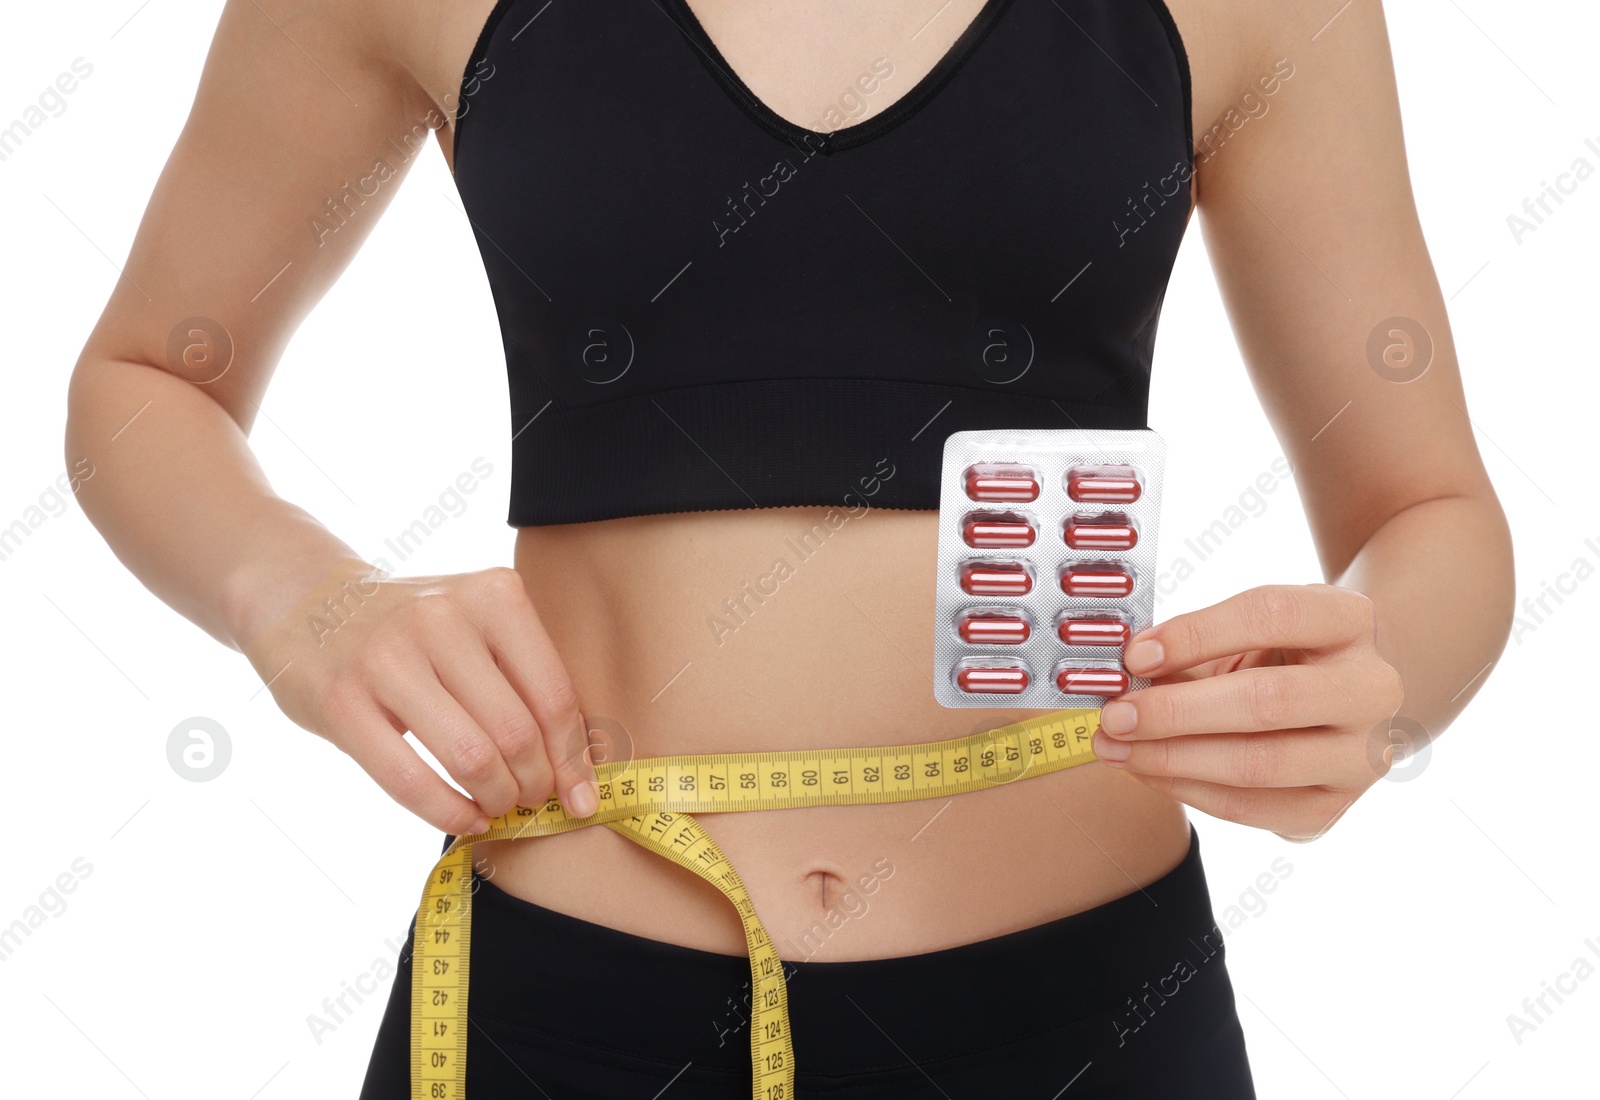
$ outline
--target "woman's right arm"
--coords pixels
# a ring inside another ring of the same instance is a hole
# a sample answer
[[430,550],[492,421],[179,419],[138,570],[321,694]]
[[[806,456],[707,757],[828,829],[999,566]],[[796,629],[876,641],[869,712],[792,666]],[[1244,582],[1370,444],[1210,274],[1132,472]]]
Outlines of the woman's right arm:
[[[344,749],[395,799],[442,831],[466,834],[515,804],[537,806],[552,792],[577,813],[592,812],[592,770],[574,688],[513,569],[366,582],[374,568],[309,514],[274,494],[246,439],[280,354],[301,321],[342,272],[396,192],[413,158],[394,157],[395,145],[427,144],[444,116],[379,36],[400,20],[368,11],[381,0],[227,0],[189,114],[152,194],[120,278],[77,360],[69,387],[64,451],[69,469],[91,469],[76,493],[85,513],[123,563],[161,600],[249,659],[289,718]],[[472,797],[463,797],[423,762],[401,735],[409,728]]]

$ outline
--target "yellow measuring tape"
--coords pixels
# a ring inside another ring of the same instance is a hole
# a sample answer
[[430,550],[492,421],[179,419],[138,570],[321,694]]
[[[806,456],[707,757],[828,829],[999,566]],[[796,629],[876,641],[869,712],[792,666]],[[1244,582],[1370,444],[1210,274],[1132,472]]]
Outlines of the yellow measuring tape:
[[751,971],[752,1100],[793,1100],[795,1063],[782,962],[737,871],[691,814],[917,800],[978,790],[1093,761],[1090,739],[1099,725],[1099,708],[1059,711],[964,737],[898,746],[670,756],[612,762],[598,766],[599,810],[587,818],[569,817],[554,796],[539,810],[519,806],[492,821],[485,832],[455,838],[432,870],[416,918],[413,950],[411,1076],[413,1100],[465,1100],[471,927],[472,849],[476,842],[542,836],[601,824],[688,869],[718,888],[735,906],[744,925]]

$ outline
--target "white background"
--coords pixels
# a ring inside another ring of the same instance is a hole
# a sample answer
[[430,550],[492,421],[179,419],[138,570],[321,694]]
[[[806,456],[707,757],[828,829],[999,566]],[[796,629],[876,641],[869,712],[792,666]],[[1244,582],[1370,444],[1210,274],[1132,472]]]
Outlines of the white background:
[[[52,516],[0,565],[5,724],[0,750],[0,818],[11,841],[0,880],[0,927],[16,919],[79,857],[92,868],[67,902],[0,964],[0,1069],[7,1095],[177,1098],[354,1096],[364,1070],[388,986],[317,1043],[306,1019],[400,943],[440,836],[391,802],[350,760],[284,719],[246,662],[158,602],[118,562],[72,502],[55,502]],[[1381,782],[1325,839],[1306,847],[1196,814],[1218,913],[1245,897],[1254,914],[1229,937],[1230,963],[1263,1099],[1594,1097],[1600,979],[1589,979],[1519,1044],[1506,1019],[1600,941],[1600,893],[1594,882],[1595,729],[1591,688],[1600,582],[1588,581],[1510,644],[1481,694],[1409,781]],[[1581,155],[1600,168],[1600,102],[1592,60],[1600,19],[1591,3],[1413,0],[1388,5],[1412,174],[1429,246],[1449,307],[1479,442],[1517,533],[1519,597],[1535,596],[1581,557],[1600,564],[1594,449],[1599,178],[1584,182],[1544,227],[1516,242],[1506,218]],[[362,253],[291,343],[251,441],[276,487],[372,558],[481,455],[493,466],[481,489],[399,572],[461,571],[509,561],[507,401],[496,319],[477,251],[440,155],[428,148]],[[68,5],[8,5],[0,48],[0,126],[19,114],[80,55],[95,69],[55,116],[0,165],[4,234],[0,289],[6,347],[0,527],[24,515],[61,473],[65,383],[191,102],[218,4],[86,0]],[[1175,457],[1166,489],[1163,560],[1168,563],[1281,453],[1245,378],[1196,227],[1190,226],[1163,314],[1150,419]],[[1208,604],[1258,582],[1320,580],[1299,502],[1286,485],[1158,608],[1161,616]],[[223,723],[234,755],[220,778],[194,784],[169,767],[165,743],[175,724],[197,714]],[[1247,897],[1253,882],[1281,855],[1293,865],[1271,894]]]

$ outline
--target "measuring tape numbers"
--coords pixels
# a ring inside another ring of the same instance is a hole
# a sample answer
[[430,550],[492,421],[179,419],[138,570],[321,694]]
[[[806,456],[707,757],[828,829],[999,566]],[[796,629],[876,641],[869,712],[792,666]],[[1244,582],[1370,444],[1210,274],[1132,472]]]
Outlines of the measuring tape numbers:
[[793,1100],[795,1067],[783,964],[736,869],[691,814],[910,801],[980,790],[1076,766],[1095,759],[1089,742],[1099,726],[1100,708],[1058,711],[964,737],[898,746],[668,756],[609,762],[596,767],[600,808],[587,818],[571,818],[553,795],[539,810],[518,806],[490,822],[487,831],[455,838],[431,871],[414,924],[411,1022],[411,1100],[465,1100],[469,980],[471,956],[472,848],[477,842],[538,837],[601,824],[711,882],[735,907],[744,926],[751,972],[752,1100]]

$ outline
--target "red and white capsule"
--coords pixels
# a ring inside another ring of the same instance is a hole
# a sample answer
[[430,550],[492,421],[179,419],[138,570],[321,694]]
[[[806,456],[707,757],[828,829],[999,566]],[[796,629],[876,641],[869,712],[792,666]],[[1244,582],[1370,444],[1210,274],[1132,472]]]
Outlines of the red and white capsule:
[[1031,546],[1035,540],[1036,532],[1034,526],[1026,517],[1013,513],[973,512],[963,519],[963,537],[967,545],[977,548],[1021,549]]
[[1036,500],[1040,491],[1040,483],[1036,472],[1031,466],[1016,464],[983,463],[968,467],[965,476],[966,493],[971,500],[983,502],[1030,502]]
[[960,567],[959,576],[961,589],[969,595],[1020,597],[1032,592],[1033,577],[1024,564],[1010,562],[966,562]]
[[967,693],[998,694],[1020,694],[1029,687],[1030,675],[1027,667],[1021,664],[989,664],[960,667],[956,672],[955,681],[959,689]]
[[1031,625],[1028,619],[1016,614],[1001,612],[969,612],[961,614],[957,621],[957,633],[962,640],[970,644],[989,645],[1018,645],[1027,641],[1031,634]]
[[1131,519],[1123,513],[1107,512],[1096,514],[1079,514],[1069,517],[1065,522],[1063,531],[1065,543],[1073,549],[1111,551],[1124,551],[1132,549],[1136,545],[1138,538],[1137,528]]
[[1133,503],[1141,497],[1142,482],[1138,469],[1127,465],[1108,466],[1078,467],[1069,470],[1067,477],[1067,491],[1071,500],[1082,503]]
[[1074,695],[1115,696],[1127,692],[1130,682],[1129,674],[1121,668],[1067,666],[1059,669],[1056,674],[1056,685],[1062,693]]
[[1063,643],[1072,646],[1125,647],[1131,636],[1131,628],[1128,622],[1118,618],[1100,615],[1064,616],[1058,623],[1058,636]]
[[1061,588],[1068,596],[1111,599],[1127,597],[1132,593],[1134,585],[1133,576],[1122,566],[1112,563],[1074,563],[1063,569],[1060,578]]

